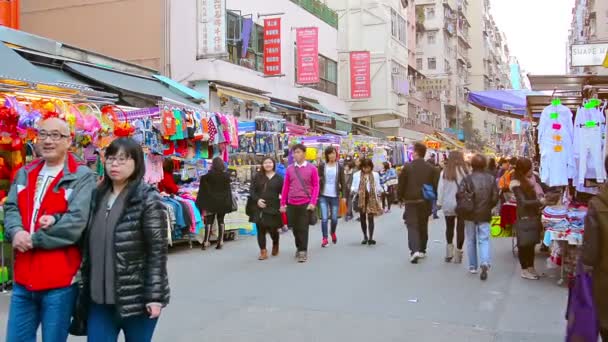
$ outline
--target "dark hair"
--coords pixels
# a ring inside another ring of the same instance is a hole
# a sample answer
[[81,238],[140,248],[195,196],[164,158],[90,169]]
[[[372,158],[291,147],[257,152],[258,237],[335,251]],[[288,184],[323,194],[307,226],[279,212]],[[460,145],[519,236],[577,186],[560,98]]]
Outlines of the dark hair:
[[489,158],[488,165],[488,170],[493,171],[495,171],[497,167],[496,162],[497,161],[493,158]]
[[427,148],[423,143],[419,142],[418,142],[414,144],[414,153],[420,158],[424,158],[426,154],[427,150]]
[[329,162],[329,155],[333,153],[335,153],[337,158],[337,151],[333,146],[329,146],[325,149],[324,154],[326,163],[327,162]]
[[273,163],[273,171],[276,171],[276,161],[271,157],[267,157],[263,158],[260,171],[263,173],[265,173],[265,171],[263,167],[264,162],[268,160],[272,161]]
[[163,164],[163,168],[164,172],[171,173],[173,173],[174,169],[174,163],[172,159],[168,158],[164,160]]
[[486,167],[487,164],[486,159],[483,155],[479,154],[477,154],[471,159],[471,164],[473,171],[484,171]]
[[225,172],[225,165],[223,159],[219,157],[215,157],[212,161],[212,165],[210,171],[210,172],[221,173]]
[[503,157],[503,158],[500,159],[498,163],[501,167],[504,164],[509,163],[509,159],[508,161],[507,159]]
[[361,160],[360,169],[361,170],[362,170],[367,167],[371,168],[373,170],[374,165],[371,159],[369,159],[365,158]]
[[[128,179],[129,182],[139,182],[143,179],[145,172],[145,165],[143,151],[140,145],[134,140],[130,138],[124,137],[114,140],[105,150],[105,160],[109,157],[115,156],[122,152],[124,153],[126,157],[133,159],[134,163],[134,172]],[[100,189],[108,190],[112,188],[112,182],[107,172],[107,168],[104,169],[104,179]]]
[[389,162],[383,162],[384,171],[385,170],[389,170],[391,167]]
[[509,162],[511,166],[515,166],[517,164],[518,160],[518,158],[516,157],[512,157],[509,161]]
[[297,144],[293,146],[291,150],[293,151],[291,152],[295,152],[295,150],[301,150],[302,152],[306,152],[306,147],[302,144]]
[[530,159],[524,158],[519,158],[516,163],[513,175],[513,179],[518,180],[520,183],[522,190],[526,193],[530,195],[534,193],[534,189],[528,178],[528,174],[532,169],[532,163]]

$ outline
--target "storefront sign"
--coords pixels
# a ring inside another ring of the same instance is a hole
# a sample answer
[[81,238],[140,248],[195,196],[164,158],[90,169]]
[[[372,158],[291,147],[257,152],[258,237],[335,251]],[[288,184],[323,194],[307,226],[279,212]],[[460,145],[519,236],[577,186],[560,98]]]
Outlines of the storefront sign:
[[603,43],[601,44],[587,44],[571,45],[571,66],[575,67],[582,66],[601,66],[608,51],[608,43]]
[[264,75],[281,75],[281,18],[264,19]]
[[227,54],[226,35],[226,0],[198,0],[198,14],[197,27],[198,31],[197,54],[197,58],[203,58],[221,56]]
[[351,87],[351,98],[356,99],[371,98],[371,74],[370,69],[371,57],[369,51],[354,51],[350,53],[350,65]]
[[312,84],[319,83],[319,69],[318,46],[318,27],[308,27],[306,28],[297,28],[296,31],[297,57],[297,72],[296,83],[301,84]]
[[418,81],[417,86],[417,90],[422,92],[437,91],[441,91],[449,89],[449,78],[433,78],[431,79],[423,79]]
[[426,143],[425,143],[427,148],[436,150],[440,149],[441,145],[441,143],[437,141],[428,140],[430,141],[426,141]]

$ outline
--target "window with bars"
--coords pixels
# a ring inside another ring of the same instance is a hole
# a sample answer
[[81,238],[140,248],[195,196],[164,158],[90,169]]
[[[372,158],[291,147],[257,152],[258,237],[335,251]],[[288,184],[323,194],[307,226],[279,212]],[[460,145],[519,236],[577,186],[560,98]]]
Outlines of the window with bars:
[[421,58],[417,58],[416,61],[416,68],[419,70],[423,70],[423,59]]
[[427,59],[428,69],[431,70],[435,70],[437,66],[436,63],[436,58],[432,57],[434,58],[429,58]]
[[227,60],[232,63],[238,65],[261,72],[264,70],[263,61],[263,41],[264,29],[262,25],[254,24],[251,30],[248,47],[245,55],[242,54],[242,48],[243,42],[242,31],[244,18],[233,12],[229,11],[227,13],[227,45],[228,55]]
[[436,42],[436,32],[434,31],[430,31],[432,32],[427,32],[427,43],[430,44],[435,44]]
[[406,20],[395,10],[391,8],[391,33],[393,37],[402,43],[407,45],[407,27]]

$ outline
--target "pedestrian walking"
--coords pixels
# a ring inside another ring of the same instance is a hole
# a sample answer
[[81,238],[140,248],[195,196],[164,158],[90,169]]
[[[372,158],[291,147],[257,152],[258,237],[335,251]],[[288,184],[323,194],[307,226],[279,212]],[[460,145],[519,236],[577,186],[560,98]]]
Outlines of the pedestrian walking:
[[380,183],[380,177],[378,173],[373,171],[373,162],[369,159],[363,159],[360,164],[361,170],[356,172],[353,177],[351,191],[355,194],[356,198],[354,201],[355,209],[359,211],[360,215],[360,222],[364,238],[361,244],[376,245],[374,238],[374,232],[375,226],[374,217],[382,213],[380,195],[381,188]]
[[79,300],[79,305],[89,302],[87,326],[88,342],[117,341],[120,330],[124,333],[126,342],[151,341],[162,310],[169,302],[169,288],[167,268],[168,240],[168,213],[156,188],[144,182],[145,166],[143,150],[137,142],[129,138],[119,138],[111,143],[106,150],[105,159],[105,176],[95,195],[92,208],[92,215],[85,240],[85,254],[82,271],[84,295],[88,296],[88,301]]
[[327,247],[328,243],[328,224],[331,218],[331,236],[333,245],[337,243],[337,238],[336,231],[337,231],[340,196],[343,192],[345,188],[344,167],[337,162],[337,150],[332,146],[328,146],[324,152],[325,159],[325,163],[321,163],[318,168],[318,172],[320,185],[320,190],[319,205],[321,210],[322,240],[322,247]]
[[[441,172],[439,180],[437,205],[443,210],[446,226],[445,234],[446,238],[446,251],[445,262],[452,262],[458,264],[462,262],[463,252],[463,247],[465,239],[465,234],[464,219],[456,214],[456,195],[458,191],[458,186],[469,173],[469,171],[464,159],[463,153],[459,151],[451,151],[448,158],[445,169]],[[454,237],[454,229],[456,229],[456,249],[454,249],[453,241]]]
[[306,147],[300,143],[291,148],[294,159],[294,163],[287,168],[281,198],[281,212],[287,212],[288,216],[288,221],[293,230],[297,252],[296,257],[298,262],[303,263],[308,260],[308,250],[309,228],[310,224],[316,222],[316,206],[319,195],[319,182],[318,171],[316,167],[306,161],[305,156]]
[[226,214],[233,211],[233,205],[232,192],[229,174],[226,172],[226,168],[224,162],[221,157],[217,157],[212,160],[212,166],[208,173],[200,178],[199,189],[196,200],[196,204],[198,208],[204,215],[205,229],[203,242],[201,247],[204,251],[209,245],[209,241],[212,228],[215,221],[217,218],[218,233],[216,249],[222,249],[224,240],[225,228],[224,218]]
[[[593,297],[600,327],[600,334],[603,341],[608,341],[608,298],[605,293],[608,293],[608,188],[604,187],[598,195],[589,201],[588,211],[585,218],[584,235],[584,240],[582,254],[582,260],[585,265],[592,267],[592,275]],[[605,168],[608,173],[608,157],[605,160]]]
[[517,202],[517,220],[514,226],[517,236],[518,253],[521,269],[521,277],[525,279],[535,280],[540,278],[534,266],[535,254],[535,247],[540,241],[542,227],[541,218],[541,209],[545,202],[543,190],[537,182],[532,170],[532,162],[526,158],[519,158],[515,165],[513,176],[510,182],[510,190],[514,195]]
[[345,221],[350,221],[353,217],[353,193],[351,189],[353,181],[354,169],[354,163],[347,160],[344,164],[344,181],[345,185],[344,190],[344,197],[346,200],[347,210],[346,214]]
[[408,231],[408,243],[410,251],[410,262],[416,264],[418,260],[426,257],[427,246],[428,242],[428,223],[432,208],[432,202],[436,199],[437,187],[439,175],[436,168],[428,162],[424,160],[427,150],[426,145],[417,142],[414,146],[414,160],[404,165],[399,178],[398,185],[400,199],[405,205],[405,219]]
[[281,193],[284,179],[275,171],[276,165],[275,161],[269,157],[265,157],[262,163],[262,169],[254,178],[250,190],[250,195],[256,207],[251,218],[252,222],[256,223],[258,245],[260,249],[259,261],[268,259],[268,254],[266,246],[266,235],[269,234],[272,241],[272,248],[271,255],[276,257],[279,253],[279,230],[283,225],[280,211],[280,201],[279,197]]
[[75,280],[82,260],[79,245],[89,217],[92,194],[96,184],[96,175],[68,151],[72,141],[69,125],[59,118],[47,118],[40,122],[36,148],[42,157],[18,170],[4,206],[4,225],[6,237],[12,244],[15,255],[13,291],[10,302],[6,342],[35,342],[39,325],[43,341],[61,342],[66,341],[78,289]]
[[467,244],[467,253],[469,264],[469,272],[473,274],[477,274],[480,266],[481,268],[480,280],[486,280],[491,266],[490,249],[490,223],[492,216],[492,210],[498,201],[498,191],[494,177],[488,174],[486,170],[487,165],[486,158],[482,155],[477,154],[471,159],[472,173],[464,178],[459,191],[460,192],[471,194],[473,210],[465,215],[463,215],[465,220],[465,232]]
[[380,182],[382,189],[382,195],[381,193],[382,201],[382,208],[386,214],[387,213],[390,212],[393,200],[394,186],[398,183],[398,179],[397,174],[395,170],[389,162],[384,162],[382,170],[380,174]]

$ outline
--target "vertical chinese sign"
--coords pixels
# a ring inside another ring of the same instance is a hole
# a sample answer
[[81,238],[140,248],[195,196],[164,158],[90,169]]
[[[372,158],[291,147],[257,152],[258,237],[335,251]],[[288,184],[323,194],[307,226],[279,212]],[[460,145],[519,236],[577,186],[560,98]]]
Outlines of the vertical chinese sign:
[[198,11],[197,26],[198,34],[197,57],[202,58],[225,55],[227,54],[226,35],[226,0],[198,0]]
[[371,59],[369,51],[354,51],[350,53],[350,66],[351,88],[351,99],[362,99],[371,97],[371,74],[370,67]]
[[281,75],[281,18],[274,18],[272,19],[264,19],[264,73],[266,75]]
[[296,83],[301,84],[310,84],[319,83],[319,68],[318,45],[318,27],[308,27],[306,28],[297,28],[296,31],[297,57],[297,68]]

